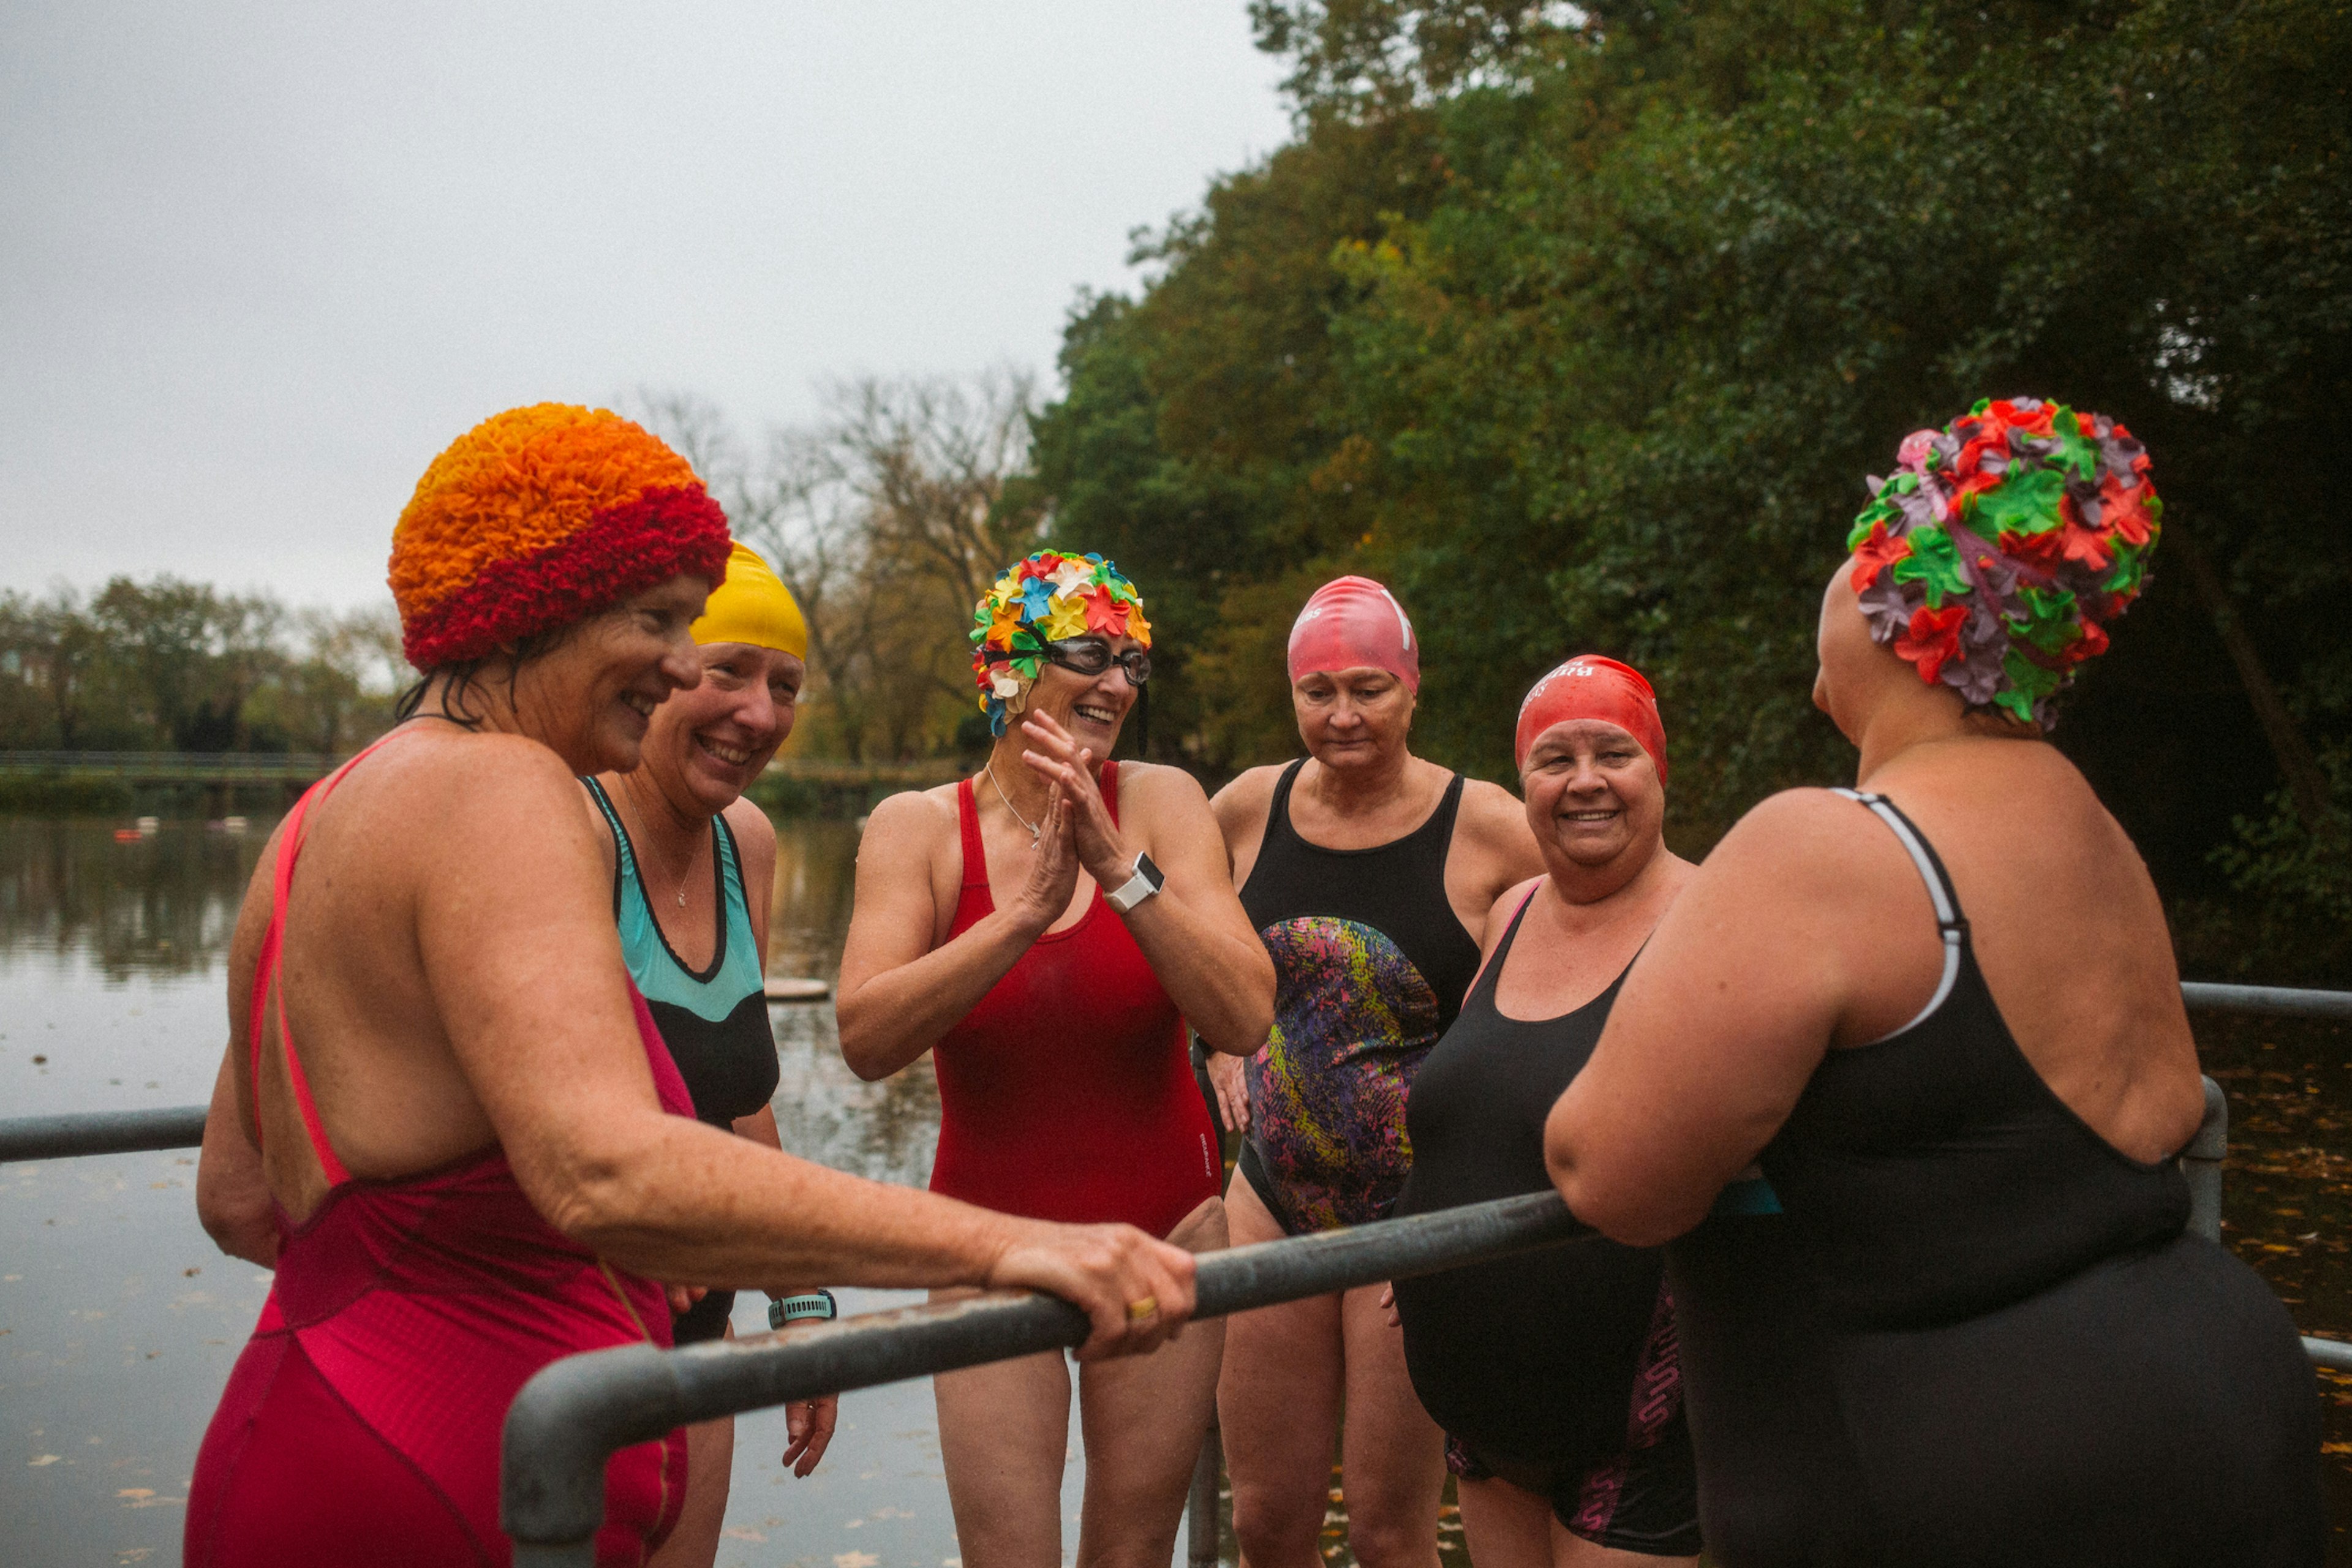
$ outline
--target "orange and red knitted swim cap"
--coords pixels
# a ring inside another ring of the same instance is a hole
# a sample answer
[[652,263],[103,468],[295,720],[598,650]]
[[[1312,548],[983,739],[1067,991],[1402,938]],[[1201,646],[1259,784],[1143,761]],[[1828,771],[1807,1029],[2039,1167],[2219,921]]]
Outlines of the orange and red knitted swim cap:
[[428,468],[394,529],[388,578],[401,616],[405,658],[421,671],[488,656],[500,645],[570,623],[681,573],[704,577],[715,587],[724,580],[730,544],[725,515],[687,462],[640,426],[608,411],[543,403],[495,415],[454,441]]

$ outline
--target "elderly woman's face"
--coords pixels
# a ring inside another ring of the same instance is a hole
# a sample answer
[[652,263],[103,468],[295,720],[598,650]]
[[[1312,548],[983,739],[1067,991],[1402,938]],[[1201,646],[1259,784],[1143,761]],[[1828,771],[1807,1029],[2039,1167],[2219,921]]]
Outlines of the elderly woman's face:
[[1137,700],[1139,689],[1118,659],[1147,651],[1145,644],[1132,637],[1078,639],[1105,645],[1112,660],[1099,672],[1090,674],[1048,659],[1041,662],[1039,674],[1029,692],[1024,713],[1046,713],[1055,719],[1081,747],[1088,748],[1098,761],[1110,755],[1127,714]]
[[696,650],[702,673],[700,683],[674,696],[656,710],[644,749],[645,763],[667,791],[714,815],[730,805],[761,773],[791,731],[806,672],[803,660],[788,653],[751,644],[728,643],[702,646]]
[[1654,761],[1628,731],[1606,721],[1585,719],[1557,723],[1535,738],[1520,774],[1530,828],[1548,855],[1557,854],[1582,868],[1599,868],[1632,852],[1645,858],[1661,847],[1665,795]]
[[627,598],[583,621],[553,649],[521,665],[515,677],[516,709],[527,732],[551,747],[576,773],[632,770],[636,766],[654,715],[672,691],[695,687],[702,679],[702,664],[688,631],[700,614],[712,584],[698,576],[681,574]]
[[1380,668],[1363,668],[1335,671],[1309,671],[1293,682],[1294,709],[1301,736],[1311,754],[1326,767],[1346,768],[1390,759],[1405,747],[1415,703],[1414,693],[1394,674]]

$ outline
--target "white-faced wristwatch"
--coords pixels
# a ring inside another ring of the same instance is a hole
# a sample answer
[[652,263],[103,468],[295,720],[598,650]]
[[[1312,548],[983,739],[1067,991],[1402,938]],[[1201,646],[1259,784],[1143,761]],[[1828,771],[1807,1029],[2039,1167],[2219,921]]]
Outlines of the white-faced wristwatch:
[[1148,899],[1160,891],[1164,884],[1164,875],[1147,855],[1139,852],[1131,878],[1116,890],[1105,890],[1105,900],[1114,910],[1122,915],[1129,913]]

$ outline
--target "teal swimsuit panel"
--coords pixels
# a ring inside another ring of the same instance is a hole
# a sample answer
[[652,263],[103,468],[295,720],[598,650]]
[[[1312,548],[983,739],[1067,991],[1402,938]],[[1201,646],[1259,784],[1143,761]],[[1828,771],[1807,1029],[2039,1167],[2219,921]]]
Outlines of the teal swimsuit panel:
[[655,917],[636,864],[632,843],[610,799],[593,779],[584,781],[613,831],[617,852],[615,912],[625,959],[634,980],[649,1003],[670,1005],[714,1025],[728,1019],[749,995],[763,994],[764,980],[761,955],[757,948],[737,847],[722,816],[712,819],[720,884],[719,926],[723,939],[713,966],[699,972],[690,970],[670,947]]

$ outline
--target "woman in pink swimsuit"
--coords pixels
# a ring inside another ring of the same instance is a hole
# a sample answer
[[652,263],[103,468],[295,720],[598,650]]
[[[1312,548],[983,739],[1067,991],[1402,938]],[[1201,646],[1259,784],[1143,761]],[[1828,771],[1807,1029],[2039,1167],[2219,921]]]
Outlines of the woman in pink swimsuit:
[[[1087,1356],[1155,1349],[1190,1314],[1192,1258],[1125,1226],[1053,1226],[831,1173],[699,1123],[620,952],[600,848],[579,808],[575,775],[635,766],[652,709],[701,675],[688,630],[727,562],[725,521],[688,467],[641,429],[608,413],[545,404],[496,416],[459,439],[428,469],[395,531],[391,574],[409,658],[426,676],[403,704],[408,722],[306,795],[280,826],[249,890],[231,950],[231,1029],[199,1165],[199,1215],[226,1250],[278,1270],[273,1290],[204,1441],[191,1490],[184,1560],[194,1568],[325,1563],[407,1567],[511,1561],[497,1522],[498,1441],[508,1403],[530,1374],[561,1355],[622,1343],[670,1342],[665,1287],[1027,1285],[1076,1301],[1096,1324]],[[639,1565],[673,1523],[685,1481],[683,1439],[677,1433],[613,1459],[599,1563]]]

